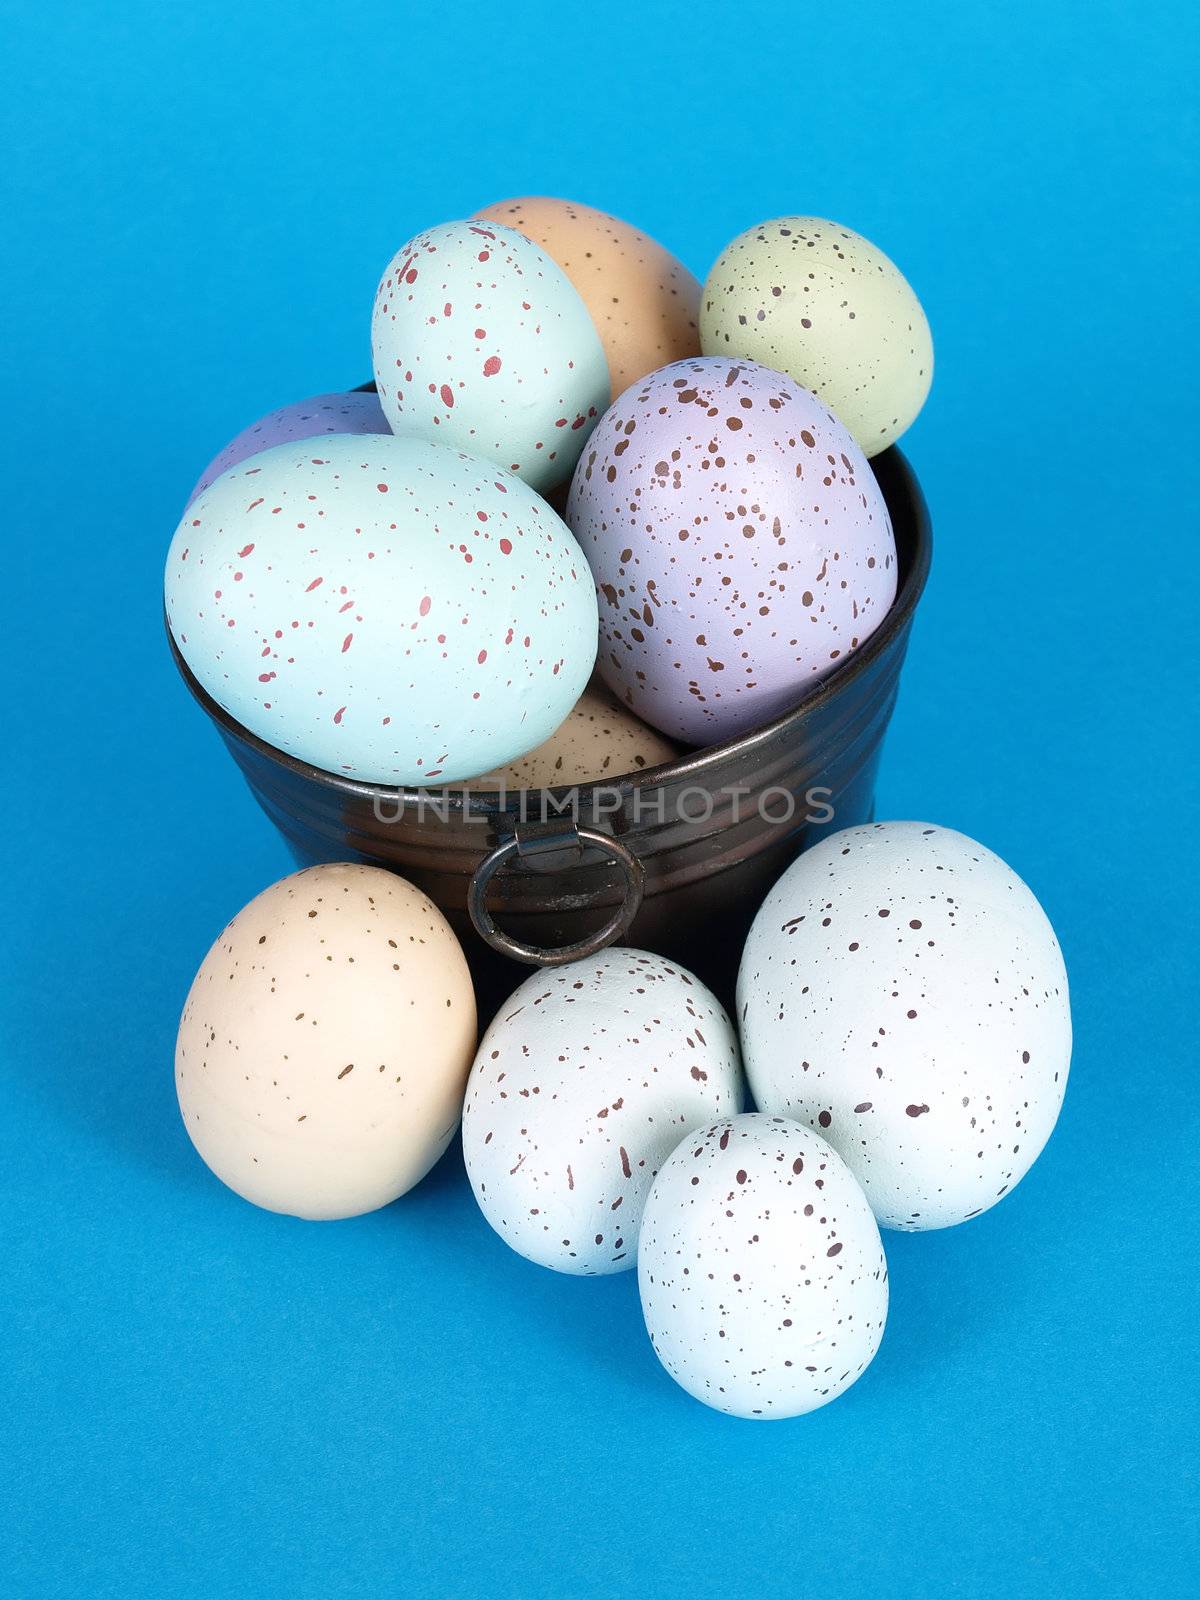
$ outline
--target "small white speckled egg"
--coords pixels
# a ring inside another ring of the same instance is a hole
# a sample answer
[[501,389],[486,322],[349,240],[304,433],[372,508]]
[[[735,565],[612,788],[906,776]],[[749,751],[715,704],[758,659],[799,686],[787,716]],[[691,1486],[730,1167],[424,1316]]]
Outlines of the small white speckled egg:
[[176,1087],[184,1126],[202,1159],[225,1185],[260,1207],[309,1219],[344,1218],[383,1207],[415,1185],[442,1154],[457,1127],[477,1029],[473,989],[462,949],[440,911],[412,885],[380,868],[332,863],[297,872],[263,891],[231,920],[202,963],[186,1000],[176,1044]]
[[830,835],[801,856],[781,877],[758,912],[744,950],[738,981],[738,1007],[748,1076],[758,1106],[816,1127],[849,1163],[881,1224],[916,1231],[954,1225],[985,1211],[1012,1189],[1033,1164],[1055,1126],[1066,1086],[1072,1039],[1067,976],[1054,932],[1032,892],[1002,860],[964,835],[917,821],[855,827]]
[[683,1140],[660,1171],[644,1208],[638,1269],[642,1309],[654,1349],[666,1369],[687,1392],[721,1412],[745,1418],[785,1418],[810,1412],[834,1399],[859,1378],[879,1349],[888,1310],[888,1274],[878,1229],[863,1194],[841,1158],[818,1135],[788,1119],[753,1112],[716,1123]]
[[703,288],[700,316],[701,342],[705,355],[744,356],[784,372],[818,396],[850,430],[868,457],[879,453],[907,429],[922,408],[933,377],[933,348],[928,322],[914,291],[892,261],[866,239],[837,223],[805,216],[784,216],[752,227],[730,243],[713,266]]
[[542,743],[564,720],[588,681],[595,660],[597,613],[594,585],[582,554],[563,521],[517,477],[447,445],[389,435],[363,437],[341,435],[278,446],[242,462],[216,480],[188,509],[173,539],[166,564],[165,599],[170,631],[191,671],[214,699],[258,737],[317,768],[380,784],[444,784],[471,777]]
[[465,786],[472,789],[519,788],[531,789],[602,781],[648,769],[675,760],[679,748],[624,708],[598,677],[591,682],[559,728],[544,743],[517,760],[471,781]]
[[719,1002],[691,973],[656,954],[616,947],[586,960],[539,972],[522,984],[498,1014],[478,1046],[463,1113],[463,1143],[468,1175],[485,1218],[515,1251],[540,1264],[571,1274],[594,1275],[624,1271],[635,1263],[643,1202],[659,1166],[687,1129],[742,1106],[743,1083],[734,1028]]
[[523,234],[489,221],[461,221],[434,226],[410,240],[388,265],[376,292],[372,329],[374,368],[380,403],[394,430],[452,443],[507,468],[542,492],[566,480],[592,427],[609,402],[609,376],[604,350],[581,296],[551,257]]

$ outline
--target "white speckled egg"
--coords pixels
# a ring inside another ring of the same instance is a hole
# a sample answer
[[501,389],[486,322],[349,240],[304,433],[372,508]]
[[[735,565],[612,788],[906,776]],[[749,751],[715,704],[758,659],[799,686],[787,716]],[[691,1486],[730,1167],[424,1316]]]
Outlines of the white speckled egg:
[[380,402],[394,430],[452,443],[509,469],[541,491],[567,479],[589,432],[609,401],[609,378],[605,353],[584,302],[562,270],[538,245],[514,230],[487,220],[444,223],[415,236],[399,251],[383,275],[376,294],[372,328],[374,367]]
[[881,1224],[918,1231],[957,1224],[990,1208],[1025,1175],[1047,1141],[1061,1108],[1070,1062],[1072,1036],[1066,972],[1055,934],[1034,895],[999,857],[959,833],[916,821],[854,827],[828,836],[793,863],[766,897],[746,941],[738,981],[738,1005],[747,1072],[758,1106],[819,1128],[856,1174]]
[[470,789],[523,788],[529,789],[605,781],[670,762],[679,755],[678,747],[624,709],[599,678],[592,681],[558,729],[541,745],[519,759],[469,782]]
[[540,1264],[572,1274],[593,1275],[624,1271],[635,1262],[642,1207],[655,1173],[683,1133],[712,1117],[739,1110],[743,1085],[734,1027],[716,999],[691,973],[660,956],[616,947],[586,960],[538,972],[519,987],[488,1028],[475,1057],[463,1110],[463,1146],[470,1182],[487,1221],[515,1251]]
[[188,666],[209,694],[252,732],[315,767],[382,784],[425,784],[471,777],[540,744],[560,725],[586,685],[595,659],[597,615],[593,582],[579,548],[560,518],[518,478],[454,448],[405,436],[342,436],[278,446],[232,468],[197,498],[178,527],[168,556],[164,590],[170,629]]
[[265,889],[230,922],[200,966],[183,1011],[176,1049],[176,1087],[185,1128],[201,1157],[223,1183],[257,1206],[310,1219],[343,1218],[378,1209],[416,1185],[443,1152],[456,1129],[476,1035],[475,1000],[465,958],[449,926],[433,903],[407,882],[379,868],[335,863],[303,870]]
[[716,261],[704,285],[700,316],[701,344],[705,355],[744,356],[787,373],[821,399],[846,424],[868,457],[880,452],[908,428],[922,407],[933,379],[933,348],[928,322],[916,295],[892,261],[866,239],[839,224],[812,217],[786,216],[753,227],[731,242]]
[[792,708],[812,686],[846,660],[882,623],[895,596],[897,571],[894,537],[885,501],[869,465],[845,428],[814,396],[784,375],[752,362],[702,357],[667,366],[626,391],[605,414],[581,457],[572,484],[566,516],[594,573],[601,611],[598,669],[620,700],[642,719],[689,744],[710,745],[745,732]]
[[888,1311],[888,1275],[879,1232],[864,1195],[840,1157],[818,1135],[790,1120],[758,1113],[736,1116],[696,1132],[679,1144],[656,1178],[644,1210],[638,1268],[643,1313],[655,1351],[668,1372],[692,1395],[721,1412],[745,1418],[783,1418],[807,1413],[834,1399],[859,1378],[878,1350]]

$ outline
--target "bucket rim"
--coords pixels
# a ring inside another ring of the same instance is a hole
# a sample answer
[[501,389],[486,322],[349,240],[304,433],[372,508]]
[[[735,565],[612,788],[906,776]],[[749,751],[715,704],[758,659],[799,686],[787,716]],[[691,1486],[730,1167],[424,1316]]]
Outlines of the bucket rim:
[[369,804],[385,797],[390,804],[416,808],[429,804],[432,795],[448,805],[451,812],[495,817],[514,814],[501,798],[511,801],[523,794],[563,795],[574,791],[582,798],[597,790],[640,790],[703,776],[727,761],[771,744],[795,724],[835,697],[860,677],[909,625],[927,583],[932,557],[932,531],[927,503],[910,462],[894,444],[871,460],[870,465],[887,463],[911,518],[912,544],[909,568],[884,620],[863,644],[811,689],[786,712],[730,740],[691,751],[674,760],[633,772],[579,783],[526,789],[467,789],[460,784],[422,787],[366,782],[322,769],[282,750],[252,732],[217,701],[199,681],[184,658],[171,631],[164,607],[163,624],[174,663],[190,694],[227,739],[232,738],[275,767],[339,796]]

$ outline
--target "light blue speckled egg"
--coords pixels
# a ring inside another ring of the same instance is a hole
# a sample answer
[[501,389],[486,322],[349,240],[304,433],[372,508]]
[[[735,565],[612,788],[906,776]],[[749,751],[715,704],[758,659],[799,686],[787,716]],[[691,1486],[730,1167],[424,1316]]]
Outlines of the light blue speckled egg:
[[190,669],[212,697],[250,731],[293,756],[334,773],[391,785],[446,783],[470,777],[536,747],[562,722],[582,691],[594,664],[597,630],[596,596],[587,564],[564,522],[517,477],[447,445],[409,437],[340,435],[276,446],[227,471],[191,504],[172,541],[164,578],[170,631]]
[[568,479],[587,437],[609,401],[609,374],[603,347],[583,300],[559,266],[537,245],[512,229],[491,222],[465,221],[442,224],[417,235],[397,253],[379,283],[374,306],[372,337],[375,374],[381,405],[394,431],[456,444],[509,469],[542,492]]

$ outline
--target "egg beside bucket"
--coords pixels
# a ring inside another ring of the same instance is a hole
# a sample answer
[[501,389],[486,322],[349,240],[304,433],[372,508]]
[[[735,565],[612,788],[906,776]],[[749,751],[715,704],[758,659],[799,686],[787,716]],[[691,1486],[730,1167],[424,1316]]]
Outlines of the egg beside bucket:
[[899,569],[897,596],[878,630],[785,714],[756,730],[654,769],[561,790],[489,791],[398,789],[339,777],[282,752],[248,731],[202,689],[171,638],[172,653],[187,686],[215,724],[255,795],[301,865],[340,860],[365,862],[395,870],[431,897],[463,940],[483,1004],[512,990],[514,959],[543,966],[581,957],[619,939],[681,961],[729,1001],[739,952],[755,910],[784,867],[816,836],[872,819],[877,769],[915,611],[927,577],[932,549],[928,514],[916,477],[894,445],[870,461],[893,522]]

